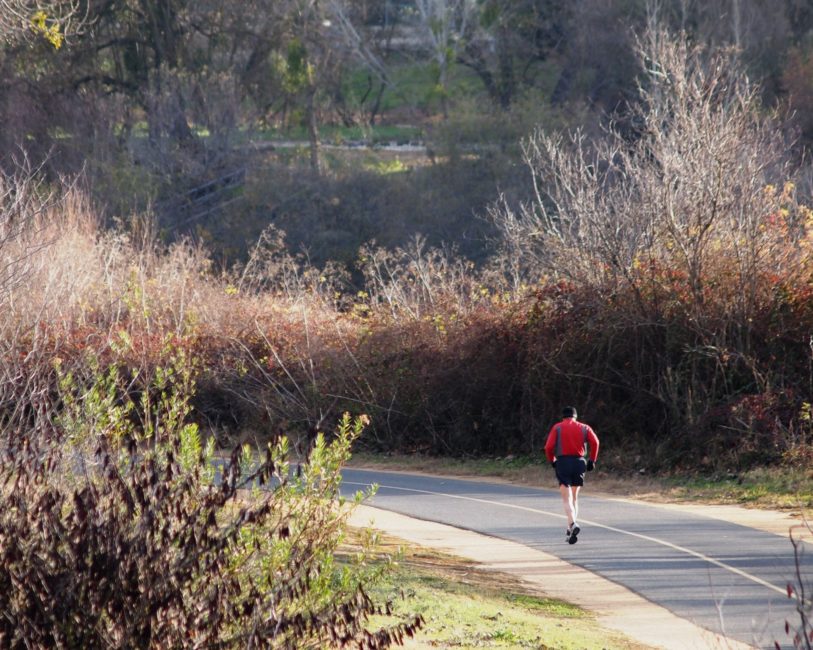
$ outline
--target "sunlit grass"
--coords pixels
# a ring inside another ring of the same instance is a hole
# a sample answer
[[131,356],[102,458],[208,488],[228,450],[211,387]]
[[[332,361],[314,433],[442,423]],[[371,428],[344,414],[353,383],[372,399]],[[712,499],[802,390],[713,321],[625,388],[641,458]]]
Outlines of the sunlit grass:
[[398,158],[390,160],[382,160],[369,164],[365,164],[365,169],[381,175],[393,174],[407,171],[411,168]]
[[[381,548],[383,552],[394,554],[400,549],[401,555],[392,573],[371,594],[378,602],[390,600],[394,608],[391,620],[405,618],[413,613],[420,613],[425,619],[425,626],[407,646],[413,648],[502,648],[519,650],[524,648],[599,649],[644,648],[627,638],[598,626],[593,615],[575,605],[530,592],[529,588],[510,575],[481,569],[465,560],[428,549],[414,547],[393,538],[384,538]],[[374,620],[376,626],[388,619]]]
[[784,509],[813,507],[813,469],[786,468],[759,468],[735,474],[717,475],[711,476],[671,477],[663,482],[669,493],[683,500],[696,501],[708,500],[717,503],[731,503]]

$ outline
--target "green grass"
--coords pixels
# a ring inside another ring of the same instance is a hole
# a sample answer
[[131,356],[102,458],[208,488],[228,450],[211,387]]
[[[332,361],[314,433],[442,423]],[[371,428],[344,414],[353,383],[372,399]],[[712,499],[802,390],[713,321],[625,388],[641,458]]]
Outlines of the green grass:
[[593,615],[574,605],[529,592],[527,587],[511,576],[481,569],[459,558],[423,548],[416,548],[391,538],[385,538],[381,547],[382,552],[393,554],[401,547],[401,556],[390,575],[370,593],[377,602],[392,601],[394,616],[376,618],[375,625],[409,617],[418,612],[425,620],[424,626],[407,648],[498,648],[509,649],[544,648],[598,650],[645,648],[618,633],[598,627]]
[[[598,469],[589,476],[588,485],[590,491],[657,501],[721,504],[737,504],[751,507],[784,510],[788,509],[813,508],[813,467],[764,467],[736,473],[716,474],[697,474],[671,473],[658,476],[620,470],[604,466],[599,458]],[[353,466],[475,477],[494,478],[525,485],[555,488],[552,471],[540,457],[522,456],[486,459],[461,459],[398,455],[381,455],[354,453]]]
[[715,503],[730,503],[782,509],[813,508],[813,469],[789,468],[779,468],[759,468],[736,474],[709,476],[678,476],[665,479],[664,484],[668,494],[685,501],[709,501]]
[[[441,94],[437,84],[437,74],[433,66],[414,62],[403,61],[391,66],[390,73],[393,85],[383,93],[381,104],[381,113],[417,110],[426,113],[435,113],[441,108]],[[452,103],[464,97],[485,97],[485,89],[481,80],[471,69],[461,65],[451,65],[448,76],[447,99]],[[366,72],[361,71],[351,74],[347,81],[345,90],[353,97],[361,97],[366,89],[367,83]]]

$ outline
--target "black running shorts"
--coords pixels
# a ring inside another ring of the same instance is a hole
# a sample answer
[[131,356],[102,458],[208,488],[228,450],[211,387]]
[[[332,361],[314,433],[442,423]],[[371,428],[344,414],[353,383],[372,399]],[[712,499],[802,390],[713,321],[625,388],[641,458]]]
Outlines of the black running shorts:
[[561,456],[556,458],[556,475],[560,485],[571,486],[584,486],[584,476],[586,469],[586,461],[583,457],[575,456]]

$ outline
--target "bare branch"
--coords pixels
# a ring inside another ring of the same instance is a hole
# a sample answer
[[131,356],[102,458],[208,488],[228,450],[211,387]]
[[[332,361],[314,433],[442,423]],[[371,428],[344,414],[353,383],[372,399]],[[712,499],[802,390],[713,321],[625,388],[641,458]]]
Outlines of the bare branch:
[[87,24],[87,15],[81,13],[81,3],[77,0],[0,0],[0,39],[8,42],[20,40],[30,40],[34,38],[44,38],[57,48],[61,47],[63,42],[80,33]]

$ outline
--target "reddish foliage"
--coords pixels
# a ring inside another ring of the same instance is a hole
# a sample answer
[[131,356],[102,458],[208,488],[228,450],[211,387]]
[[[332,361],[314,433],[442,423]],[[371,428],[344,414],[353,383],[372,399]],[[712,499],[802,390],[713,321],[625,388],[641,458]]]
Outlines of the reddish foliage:
[[[450,297],[437,296],[432,311],[408,318],[378,307],[341,312],[315,302],[296,306],[277,299],[230,296],[222,301],[223,314],[181,335],[170,319],[154,319],[148,329],[142,321],[42,324],[29,348],[13,352],[19,380],[17,399],[34,383],[53,398],[56,379],[51,360],[59,356],[66,371],[76,367],[90,347],[103,367],[116,358],[132,371],[158,366],[169,341],[202,360],[196,406],[203,425],[213,425],[226,439],[248,431],[259,437],[273,437],[280,428],[312,435],[322,424],[345,410],[369,412],[373,420],[364,442],[374,448],[459,454],[495,454],[539,452],[543,435],[564,403],[576,403],[610,446],[666,466],[697,460],[699,449],[714,449],[721,463],[748,464],[783,454],[782,433],[796,417],[810,373],[809,331],[813,331],[813,284],[789,277],[756,277],[754,305],[744,313],[736,299],[736,282],[724,262],[707,271],[699,293],[692,290],[685,275],[657,262],[641,265],[632,281],[596,288],[560,281],[540,285],[523,298],[478,300],[464,309]],[[741,432],[748,442],[740,453],[731,455],[733,431]]]

